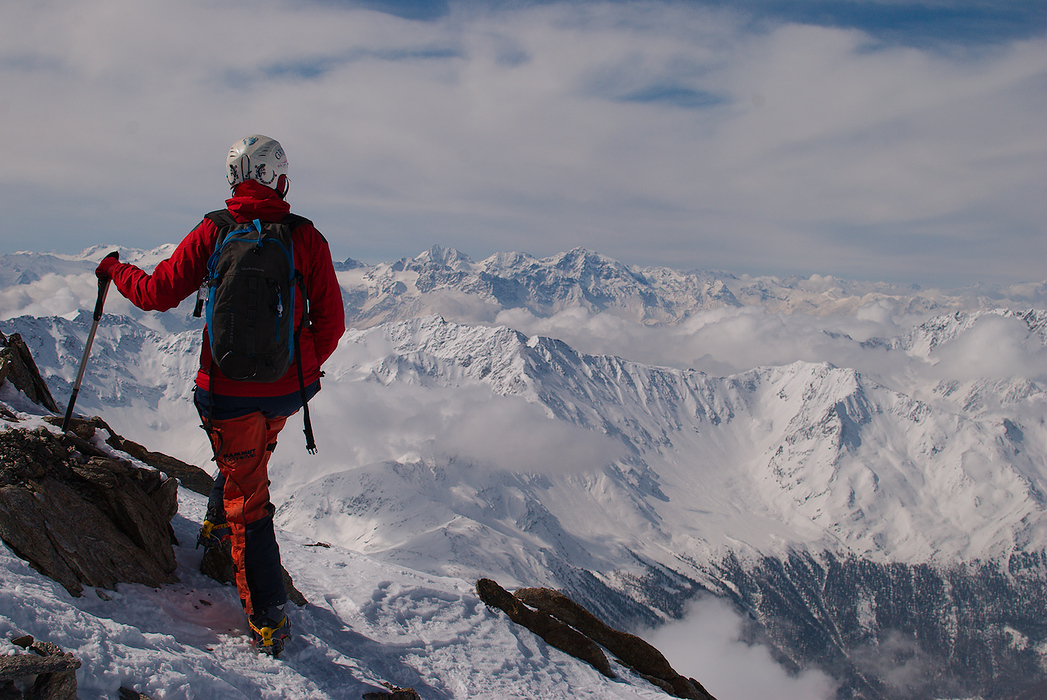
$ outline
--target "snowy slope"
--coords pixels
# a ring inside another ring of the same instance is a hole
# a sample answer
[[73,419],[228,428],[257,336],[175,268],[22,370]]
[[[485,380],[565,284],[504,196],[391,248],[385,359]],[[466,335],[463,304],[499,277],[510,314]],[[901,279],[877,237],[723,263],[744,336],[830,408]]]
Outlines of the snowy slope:
[[[0,655],[23,653],[9,641],[27,634],[55,644],[80,659],[77,697],[83,700],[115,698],[122,687],[159,699],[229,700],[234,698],[343,700],[395,686],[412,687],[426,700],[548,700],[582,698],[614,700],[657,700],[666,694],[611,658],[614,680],[551,646],[480,601],[470,581],[437,576],[381,562],[359,553],[284,530],[278,533],[283,563],[309,604],[303,607],[288,604],[294,638],[278,660],[257,653],[249,642],[246,624],[234,587],[219,584],[199,573],[202,552],[193,547],[206,506],[206,498],[185,489],[179,489],[179,511],[172,521],[179,582],[156,589],[136,584],[120,584],[115,591],[87,588],[81,597],[72,597],[62,586],[38,573],[0,543]],[[735,700],[773,692],[784,698],[829,698],[836,686],[820,672],[786,675],[766,650],[739,642],[739,621],[730,610],[715,605],[704,610],[717,621],[717,632],[707,634],[699,647],[688,644],[666,650],[677,666],[699,676],[720,700]],[[5,384],[0,390],[1,429],[55,429],[40,419],[40,409]],[[727,654],[747,665],[744,679],[720,665]],[[96,439],[95,446],[118,457],[135,461]]]
[[[503,328],[464,327],[431,318],[349,333],[330,365],[333,379],[318,402],[320,415],[340,415],[336,409],[375,382],[387,387],[417,387],[408,394],[414,401],[440,403],[443,390],[454,388],[484,406],[481,410],[444,402],[441,418],[415,422],[417,454],[325,475],[299,493],[279,513],[288,527],[320,532],[371,552],[396,550],[400,562],[415,551],[424,560],[459,567],[472,560],[494,565],[484,545],[491,532],[514,536],[591,570],[607,570],[634,552],[678,569],[677,558],[702,559],[727,547],[744,546],[763,553],[779,553],[801,545],[897,561],[963,561],[1006,557],[1014,549],[1047,547],[1047,524],[1042,497],[1044,482],[1043,425],[1028,424],[1022,438],[996,418],[980,421],[940,410],[890,390],[850,370],[805,362],[718,379],[687,371],[642,366],[609,356],[584,356],[553,340],[525,337]],[[527,431],[530,445],[491,435],[492,448],[483,448],[484,436],[515,425]],[[348,441],[329,435],[340,455],[358,450],[350,423]],[[433,541],[434,529],[457,533],[454,546]],[[528,449],[524,464],[497,457]],[[1042,410],[1046,397],[1042,389],[1026,400]],[[399,541],[393,531],[406,531],[426,539]],[[471,448],[446,436],[469,433]],[[302,481],[297,461],[285,481]],[[514,552],[521,547],[504,542],[492,551]],[[572,440],[584,440],[584,449],[564,448]],[[541,410],[529,415],[517,398]],[[545,566],[540,563],[526,573],[534,579]],[[376,347],[389,352],[377,357],[367,351]],[[601,543],[614,532],[614,546]]]
[[220,585],[198,573],[201,553],[192,548],[206,504],[205,498],[182,489],[174,529],[181,546],[176,547],[180,583],[157,589],[122,583],[116,592],[90,589],[74,599],[61,586],[35,572],[5,546],[0,546],[0,655],[17,651],[7,640],[26,634],[55,643],[79,657],[78,699],[113,698],[122,686],[159,698],[233,699],[360,698],[364,693],[384,690],[383,682],[416,689],[425,700],[543,698],[658,699],[664,694],[616,663],[617,680],[607,680],[593,668],[554,649],[481,602],[469,583],[390,566],[341,548],[315,546],[315,542],[285,531],[279,535],[284,563],[310,604],[291,611],[295,640],[278,661],[257,654],[249,644],[246,626],[234,588]]

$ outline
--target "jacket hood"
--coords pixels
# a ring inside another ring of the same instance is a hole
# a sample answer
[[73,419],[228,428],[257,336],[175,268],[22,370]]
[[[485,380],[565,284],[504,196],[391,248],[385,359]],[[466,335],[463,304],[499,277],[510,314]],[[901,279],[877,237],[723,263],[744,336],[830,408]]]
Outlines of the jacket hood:
[[290,205],[280,197],[276,191],[254,180],[247,180],[237,185],[233,191],[233,196],[226,200],[227,207],[234,216],[244,222],[256,219],[271,221],[279,221],[290,212]]

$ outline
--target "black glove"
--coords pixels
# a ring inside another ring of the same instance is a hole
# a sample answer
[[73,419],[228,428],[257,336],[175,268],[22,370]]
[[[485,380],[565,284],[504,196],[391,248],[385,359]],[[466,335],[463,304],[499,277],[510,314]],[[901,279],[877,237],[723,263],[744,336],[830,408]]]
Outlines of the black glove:
[[119,256],[118,251],[113,251],[103,258],[97,267],[95,273],[97,277],[101,280],[111,279],[111,274],[112,270],[119,262]]

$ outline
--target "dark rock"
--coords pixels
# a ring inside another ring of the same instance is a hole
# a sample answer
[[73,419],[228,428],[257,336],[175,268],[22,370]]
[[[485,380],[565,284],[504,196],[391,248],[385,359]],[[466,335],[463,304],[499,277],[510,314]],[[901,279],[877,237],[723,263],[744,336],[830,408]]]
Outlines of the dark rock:
[[[162,464],[168,471],[176,471],[176,460],[162,458],[118,437],[101,419],[75,419],[66,433],[58,436],[43,428],[28,430],[14,428],[0,432],[0,538],[37,570],[59,582],[73,595],[79,595],[84,585],[112,589],[120,581],[156,586],[178,580],[171,573],[177,568],[172,545],[174,538],[170,521],[177,511],[177,481],[165,477],[160,471],[139,468],[125,460],[114,458],[91,443],[98,426],[106,429],[118,449],[136,449],[143,461]],[[10,338],[0,335],[0,381],[7,380],[31,399],[54,412],[56,406],[27,348],[17,335]],[[52,415],[51,422],[60,425],[60,418]]]
[[295,587],[292,576],[283,568],[283,575],[285,587],[289,600],[300,607],[304,607],[308,603],[303,594]]
[[489,606],[498,608],[504,611],[512,621],[529,629],[552,646],[590,664],[606,677],[616,678],[606,657],[597,644],[583,634],[545,612],[532,610],[492,580],[488,579],[480,579],[475,586],[482,601]]
[[176,565],[172,544],[173,536],[169,521],[177,509],[176,491],[158,471],[137,468],[127,461],[112,458],[73,434],[55,435],[43,428],[34,430],[12,429],[0,432],[0,537],[21,557],[29,561],[34,568],[62,584],[73,595],[81,595],[83,585],[112,589],[121,581],[156,586],[177,581],[173,575]]
[[13,680],[30,676],[63,672],[72,669],[79,668],[80,662],[71,654],[64,654],[49,656],[42,656],[35,654],[17,654],[13,655],[0,657],[0,680]]
[[662,654],[654,647],[639,637],[612,628],[594,616],[585,608],[562,593],[546,588],[526,588],[515,591],[514,596],[528,606],[547,613],[564,623],[569,625],[608,650],[624,664],[663,689],[677,697],[701,700],[715,700],[696,680],[686,678],[675,671]]
[[[208,496],[213,480],[206,471],[161,453],[151,452],[141,445],[117,435],[99,416],[87,419],[72,417],[68,429],[83,441],[90,441],[99,427],[108,431],[107,444],[130,455],[136,459],[179,480],[189,489]],[[59,409],[37,367],[28,348],[17,333],[9,337],[0,333],[0,383],[7,380],[31,400],[54,413],[59,413]],[[56,426],[61,426],[63,422],[62,416],[49,416],[44,419]],[[11,420],[15,420],[14,416],[7,416]]]
[[[175,478],[188,489],[205,496],[209,495],[214,479],[204,470],[164,454],[150,451],[142,445],[120,436],[103,420],[97,416],[87,418],[71,418],[68,430],[84,440],[91,440],[100,428],[108,433],[106,443],[115,449],[126,453],[138,460]],[[62,418],[56,416],[43,419],[57,427],[63,423]]]
[[0,333],[0,382],[8,380],[34,402],[57,414],[59,409],[46,384],[42,378],[29,350],[18,333],[8,337]]
[[364,700],[422,700],[417,692],[412,688],[400,688],[388,683],[383,682],[383,684],[390,692],[370,692],[366,693],[362,696]]
[[200,563],[200,572],[218,582],[227,585],[235,585],[235,572],[231,555],[231,542],[226,538],[219,546],[208,547],[205,551]]

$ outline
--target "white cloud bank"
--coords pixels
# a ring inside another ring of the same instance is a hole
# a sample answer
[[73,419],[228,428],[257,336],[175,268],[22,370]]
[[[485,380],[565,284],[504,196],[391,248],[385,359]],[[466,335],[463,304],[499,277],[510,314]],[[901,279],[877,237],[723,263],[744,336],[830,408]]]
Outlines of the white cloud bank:
[[756,698],[775,698],[779,700],[830,700],[836,697],[837,684],[828,676],[818,670],[806,670],[793,676],[774,660],[768,648],[761,645],[751,645],[741,641],[743,619],[723,601],[707,597],[695,603],[683,620],[668,624],[644,635],[667,659],[680,674],[699,680],[710,694],[720,700],[752,700]]
[[342,456],[340,464],[365,465],[385,461],[408,461],[425,458],[469,463],[479,468],[530,473],[562,473],[574,470],[595,470],[623,456],[624,448],[611,438],[550,418],[538,407],[518,397],[504,397],[493,394],[488,386],[427,387],[416,384],[392,384],[355,380],[351,389],[322,391],[310,404],[314,422],[327,442],[325,449]]

